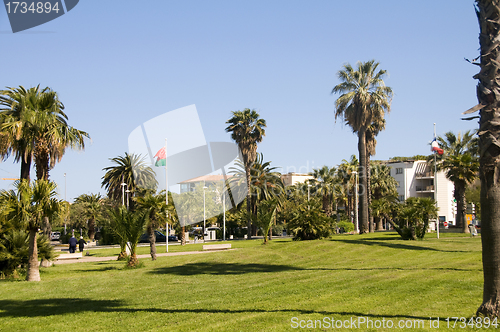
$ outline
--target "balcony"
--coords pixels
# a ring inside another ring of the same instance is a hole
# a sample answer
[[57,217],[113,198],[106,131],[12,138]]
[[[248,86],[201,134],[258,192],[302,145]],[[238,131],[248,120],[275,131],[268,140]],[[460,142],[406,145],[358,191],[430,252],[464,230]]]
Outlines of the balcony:
[[418,179],[433,179],[434,177],[434,172],[427,171],[429,172],[424,172],[416,173],[415,176]]
[[417,186],[416,188],[416,192],[421,193],[429,193],[434,192],[434,185],[430,185],[426,186]]

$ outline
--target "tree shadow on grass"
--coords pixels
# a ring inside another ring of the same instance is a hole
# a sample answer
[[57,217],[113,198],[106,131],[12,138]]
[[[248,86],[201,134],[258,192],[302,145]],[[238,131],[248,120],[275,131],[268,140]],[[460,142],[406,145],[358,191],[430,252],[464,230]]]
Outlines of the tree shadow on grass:
[[191,263],[179,266],[158,268],[148,273],[159,274],[170,274],[186,276],[205,274],[214,275],[239,275],[249,273],[263,273],[267,272],[269,273],[289,271],[300,270],[305,270],[299,267],[287,265],[261,264],[224,263],[216,262],[212,263],[206,262],[201,262],[199,263]]
[[411,245],[399,243],[393,241],[405,241],[403,240],[396,240],[393,238],[369,238],[363,239],[335,238],[330,241],[349,243],[350,244],[358,244],[372,246],[382,246],[397,249],[413,250],[422,251],[450,252],[470,252],[472,251],[460,250],[449,250],[439,249],[421,246],[415,245]]
[[[89,312],[118,313],[138,313],[142,312],[149,313],[172,314],[238,314],[267,313],[271,314],[282,313],[289,313],[292,317],[298,314],[305,315],[312,315],[317,314],[326,317],[334,317],[338,320],[341,315],[355,318],[359,317],[365,317],[375,319],[383,318],[388,319],[409,319],[428,320],[430,317],[423,317],[400,314],[371,314],[359,312],[341,311],[327,311],[289,308],[277,309],[261,309],[257,308],[239,309],[224,309],[184,308],[168,309],[151,307],[149,308],[126,308],[124,302],[119,300],[97,300],[81,298],[49,298],[51,299],[21,300],[0,300],[0,318],[7,317],[26,317],[31,318],[70,314]],[[309,319],[307,316],[303,319]]]

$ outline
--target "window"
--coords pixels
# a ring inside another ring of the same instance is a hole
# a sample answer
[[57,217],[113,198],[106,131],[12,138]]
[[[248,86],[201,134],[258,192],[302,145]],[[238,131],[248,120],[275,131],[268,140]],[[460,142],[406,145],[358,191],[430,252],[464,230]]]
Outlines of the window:
[[404,201],[404,195],[400,195],[399,197],[399,201],[402,202]]
[[403,174],[403,168],[396,168],[396,174]]
[[399,188],[400,186],[400,181],[397,181],[396,187]]

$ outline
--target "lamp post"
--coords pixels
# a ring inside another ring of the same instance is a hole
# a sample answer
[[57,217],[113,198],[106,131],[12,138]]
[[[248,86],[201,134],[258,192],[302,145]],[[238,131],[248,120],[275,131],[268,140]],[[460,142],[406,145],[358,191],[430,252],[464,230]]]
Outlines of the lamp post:
[[203,203],[203,207],[204,221],[203,232],[204,236],[204,240],[205,240],[206,230],[206,212],[205,195],[205,191],[207,188],[204,184],[203,191],[203,199],[204,197]]
[[123,182],[121,183],[122,189],[122,206],[126,205],[125,204],[124,198],[125,194],[125,186],[127,186],[127,184]]
[[[436,204],[436,208],[438,208],[437,193],[437,170],[436,151],[434,151],[434,197]],[[436,222],[437,228],[436,226],[437,234],[437,239],[441,238],[440,237],[439,229],[440,225],[439,215],[438,214]],[[434,123],[434,138],[436,138],[436,123]]]
[[[167,254],[169,252],[169,248],[168,237],[170,235],[169,228],[168,215],[169,217],[168,208],[168,182],[167,163],[167,138],[165,138],[165,183],[166,189],[165,187],[166,195],[166,250]],[[183,238],[186,234],[182,234]]]
[[354,219],[356,232],[359,233],[359,229],[358,212],[358,176],[357,178],[358,172],[356,171],[354,171],[351,173],[355,175],[355,195],[354,214]]
[[[67,203],[67,186],[66,177],[66,173],[64,173],[65,191],[65,200]],[[66,235],[67,229],[66,217],[65,216],[64,223],[64,235]]]
[[223,241],[227,240],[226,239],[225,233],[226,229],[225,224],[226,219],[225,212],[225,194],[223,191]]
[[129,208],[129,194],[131,191],[127,189],[125,192],[127,193],[127,202],[126,207],[127,205],[127,211]]

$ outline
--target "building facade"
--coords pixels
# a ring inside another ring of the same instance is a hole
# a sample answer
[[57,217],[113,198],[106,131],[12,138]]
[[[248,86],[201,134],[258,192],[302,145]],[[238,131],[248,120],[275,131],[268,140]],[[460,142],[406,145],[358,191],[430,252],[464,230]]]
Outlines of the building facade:
[[399,199],[402,203],[409,197],[428,197],[436,200],[438,208],[438,215],[441,222],[445,221],[454,225],[456,224],[455,219],[456,204],[453,196],[454,188],[454,184],[446,178],[444,171],[437,171],[436,184],[435,186],[434,171],[424,160],[414,160],[416,161],[392,162],[387,162],[387,166],[391,169],[390,174],[396,180]]
[[294,173],[290,172],[289,173],[283,174],[281,176],[282,181],[285,187],[299,183],[304,183],[306,180],[315,178],[311,175],[307,174]]

